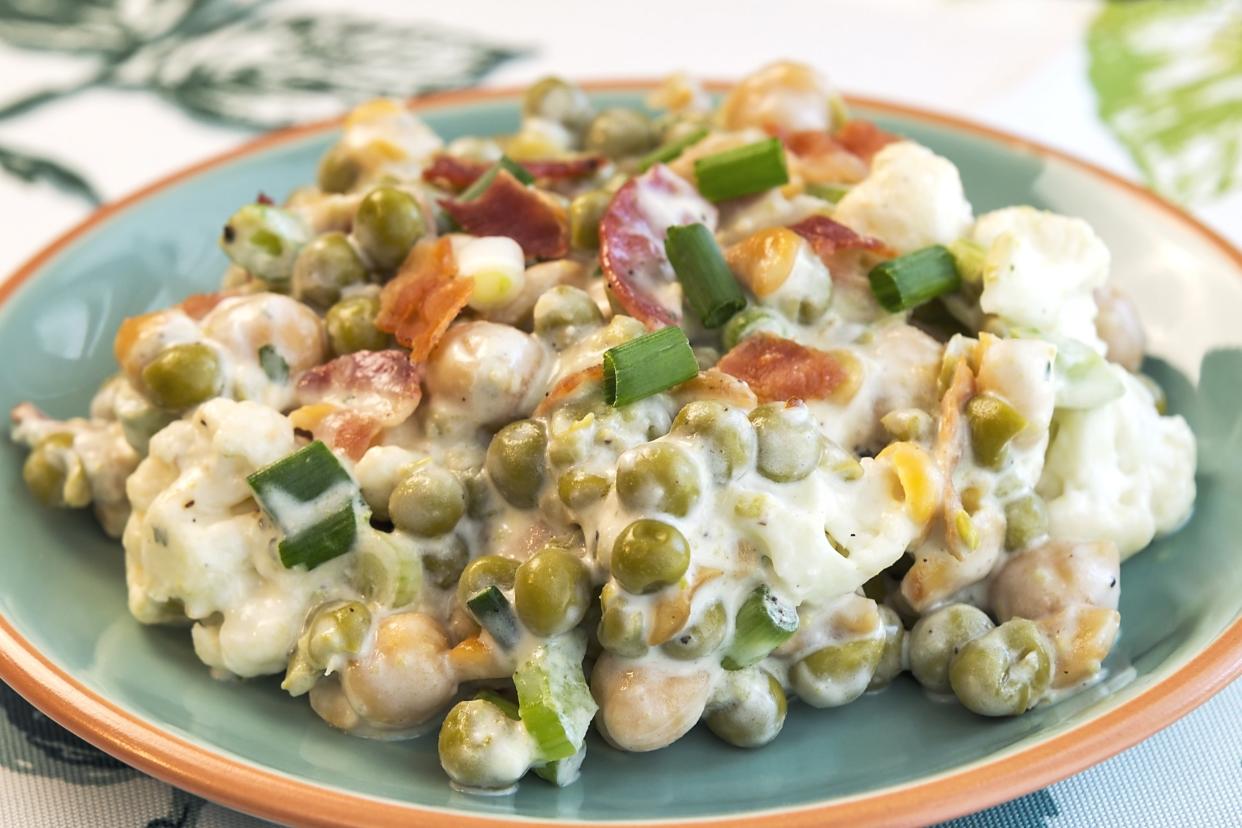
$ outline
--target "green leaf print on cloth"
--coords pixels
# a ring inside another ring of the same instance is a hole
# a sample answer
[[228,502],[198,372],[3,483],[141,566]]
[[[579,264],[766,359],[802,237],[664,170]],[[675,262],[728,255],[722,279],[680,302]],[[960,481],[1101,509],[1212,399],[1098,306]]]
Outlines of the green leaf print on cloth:
[[1095,88],[1100,116],[1129,151],[1150,185],[1163,193],[1187,203],[1216,197],[1242,184],[1242,3],[1232,0],[1135,0],[1110,3],[1093,22],[1088,34],[1091,82]]

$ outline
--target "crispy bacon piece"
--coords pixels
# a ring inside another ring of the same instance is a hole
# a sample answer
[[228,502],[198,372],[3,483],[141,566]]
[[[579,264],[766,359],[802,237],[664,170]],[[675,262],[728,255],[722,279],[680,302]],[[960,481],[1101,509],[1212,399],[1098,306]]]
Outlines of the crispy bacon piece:
[[902,140],[901,137],[883,130],[870,121],[858,119],[853,119],[844,124],[832,137],[846,149],[859,157],[869,164],[873,156],[886,145]]
[[410,359],[420,364],[426,360],[453,320],[467,303],[473,288],[473,279],[457,276],[451,242],[448,238],[426,241],[417,244],[401,267],[397,276],[382,288],[380,299],[380,310],[375,323],[380,330],[394,334],[398,342],[411,350]]
[[564,257],[569,251],[568,223],[565,209],[534,189],[525,186],[506,170],[501,170],[492,183],[480,196],[469,201],[441,200],[440,205],[466,232],[481,236],[507,236],[517,241],[528,258],[553,259]]
[[872,237],[860,235],[848,227],[822,215],[813,215],[789,227],[793,231],[810,242],[817,255],[826,260],[837,252],[845,250],[858,250],[872,252],[884,257],[891,257],[895,255],[894,251],[881,241]]
[[421,366],[412,363],[402,351],[393,349],[382,351],[361,351],[346,355],[306,371],[298,381],[297,394],[302,406],[290,416],[296,426],[311,431],[316,437],[358,460],[382,429],[401,424],[415,411],[421,398]]
[[223,301],[238,295],[237,291],[231,290],[217,291],[219,292],[193,294],[185,298],[178,306],[186,315],[195,320],[200,320]]
[[790,133],[780,136],[786,148],[794,157],[796,170],[804,180],[823,183],[852,184],[862,180],[868,172],[867,163],[824,130],[810,130]]
[[[422,176],[424,180],[445,188],[458,191],[466,189],[492,165],[486,162],[469,160],[441,153],[423,171]],[[601,156],[582,156],[572,158],[525,161],[520,163],[538,180],[556,181],[577,179],[593,175],[607,160]]]
[[860,368],[855,358],[845,352],[826,352],[780,337],[767,334],[758,334],[745,339],[722,358],[715,368],[745,381],[761,402],[796,400],[839,400],[852,398],[858,387]]
[[674,308],[660,297],[659,289],[676,278],[664,252],[664,238],[669,226],[701,222],[714,232],[718,217],[716,208],[700,196],[692,186],[663,165],[656,165],[647,172],[627,182],[615,195],[602,216],[600,228],[600,262],[614,295],[628,314],[655,328],[678,323],[682,316],[680,304]]

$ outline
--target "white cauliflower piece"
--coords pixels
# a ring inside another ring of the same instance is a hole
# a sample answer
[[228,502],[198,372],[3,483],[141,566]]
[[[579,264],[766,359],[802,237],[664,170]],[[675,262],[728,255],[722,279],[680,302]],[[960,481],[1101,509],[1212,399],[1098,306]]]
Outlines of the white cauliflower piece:
[[962,236],[972,223],[972,208],[965,196],[958,170],[951,162],[916,143],[904,141],[888,145],[875,155],[869,175],[845,195],[836,207],[833,218],[861,234],[876,237],[903,254],[934,244],[946,244]]
[[1009,325],[1044,335],[1077,339],[1103,354],[1105,348],[1094,327],[1097,308],[1093,292],[1107,281],[1110,261],[1109,250],[1085,221],[1023,206],[1001,209],[981,216],[972,228],[972,238],[986,249],[983,290],[979,302],[984,313],[996,315]]
[[278,530],[261,514],[246,482],[246,475],[293,452],[297,448],[292,426],[280,413],[259,404],[216,398],[204,404],[187,419],[175,422],[151,438],[150,453],[128,480],[127,492],[134,509],[123,535],[130,612],[143,623],[156,623],[184,617],[198,621],[193,635],[198,656],[208,665],[243,677],[281,671],[312,603],[329,599],[341,591],[343,557],[309,571],[284,569],[277,557]]
[[1054,418],[1055,428],[1038,491],[1047,500],[1053,537],[1087,541],[1110,540],[1116,543],[1123,560],[1146,546],[1157,535],[1175,531],[1189,516],[1195,496],[1196,445],[1194,436],[1182,416],[1159,416],[1150,390],[1139,380],[1118,366],[1109,366],[1125,387],[1125,395],[1104,405],[1086,410],[1059,409]]

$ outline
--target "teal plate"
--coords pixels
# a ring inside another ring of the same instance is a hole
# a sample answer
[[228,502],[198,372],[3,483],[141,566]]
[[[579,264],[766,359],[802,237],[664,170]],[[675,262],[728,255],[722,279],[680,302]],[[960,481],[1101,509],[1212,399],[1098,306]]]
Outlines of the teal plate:
[[[1194,516],[1182,531],[1153,545],[1123,567],[1122,634],[1102,684],[1018,719],[989,720],[928,700],[908,678],[842,709],[820,711],[797,704],[777,742],[754,753],[727,747],[699,729],[670,748],[648,755],[625,754],[594,740],[581,782],[563,790],[529,780],[511,797],[476,797],[453,792],[438,767],[434,738],[391,744],[354,739],[323,726],[305,703],[280,693],[277,680],[218,683],[194,657],[187,630],[144,628],[127,615],[121,546],[104,538],[88,514],[51,514],[35,507],[20,481],[21,451],[0,446],[0,676],[56,720],[131,764],[182,787],[257,815],[300,824],[494,824],[515,820],[692,822],[723,819],[754,825],[923,823],[977,809],[1037,788],[1116,752],[1176,719],[1242,672],[1242,569],[1237,552],[1242,531],[1242,413],[1242,257],[1206,229],[1133,185],[1056,153],[963,122],[874,102],[856,101],[856,112],[922,142],[957,163],[976,212],[1023,203],[1085,217],[1113,250],[1113,275],[1140,303],[1156,356],[1148,367],[1167,390],[1172,409],[1188,416],[1199,439],[1199,495]],[[312,178],[317,159],[334,138],[334,124],[283,132],[167,180],[98,214],[41,254],[0,290],[0,352],[8,357],[0,382],[0,410],[29,399],[55,416],[81,414],[100,381],[115,370],[110,342],[122,319],[215,287],[226,261],[214,242],[224,218],[261,190],[278,198]],[[512,130],[519,120],[513,94],[472,92],[426,100],[417,107],[444,137]],[[601,102],[636,104],[636,85],[599,86]]]

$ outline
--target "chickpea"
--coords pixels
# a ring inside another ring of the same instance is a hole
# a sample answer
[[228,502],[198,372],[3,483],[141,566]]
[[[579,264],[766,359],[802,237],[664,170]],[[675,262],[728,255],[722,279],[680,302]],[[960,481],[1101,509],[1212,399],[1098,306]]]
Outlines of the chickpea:
[[709,674],[703,671],[675,674],[645,666],[605,653],[596,663],[591,676],[591,691],[600,708],[596,723],[605,739],[618,749],[635,752],[653,751],[671,744],[690,730],[702,716],[708,700],[710,689]]

